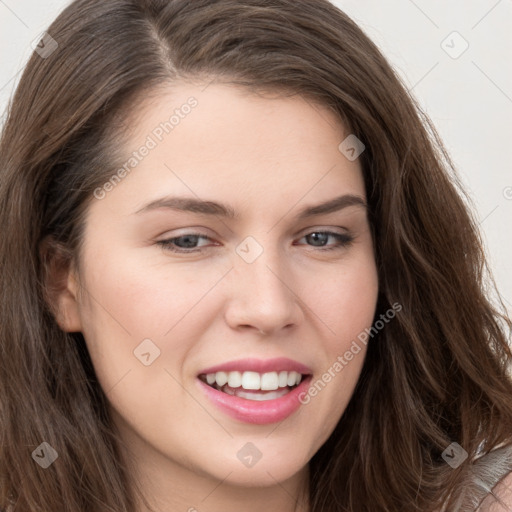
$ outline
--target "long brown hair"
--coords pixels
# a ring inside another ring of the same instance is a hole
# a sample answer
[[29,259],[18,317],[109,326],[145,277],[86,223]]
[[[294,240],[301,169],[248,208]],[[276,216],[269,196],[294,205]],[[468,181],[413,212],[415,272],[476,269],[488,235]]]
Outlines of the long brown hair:
[[[0,144],[0,280],[0,434],[0,508],[24,511],[135,511],[135,496],[122,460],[103,390],[99,386],[81,334],[61,331],[48,304],[48,267],[78,263],[85,212],[95,189],[109,179],[119,165],[120,151],[129,132],[125,116],[136,109],[140,98],[180,79],[220,80],[257,90],[296,94],[330,108],[367,147],[361,156],[379,274],[379,297],[376,318],[396,302],[402,305],[401,313],[369,342],[363,370],[352,398],[333,434],[310,461],[310,512],[379,512],[451,510],[469,498],[462,485],[478,457],[501,445],[512,445],[512,384],[509,372],[512,354],[507,342],[512,323],[488,295],[497,291],[485,261],[477,224],[453,165],[433,126],[377,48],[349,17],[325,0],[75,0],[46,31],[54,41],[45,56],[35,52],[29,61],[9,106]],[[44,441],[58,452],[58,460],[43,471],[30,455]],[[453,470],[440,455],[454,441],[469,453],[467,461]]]

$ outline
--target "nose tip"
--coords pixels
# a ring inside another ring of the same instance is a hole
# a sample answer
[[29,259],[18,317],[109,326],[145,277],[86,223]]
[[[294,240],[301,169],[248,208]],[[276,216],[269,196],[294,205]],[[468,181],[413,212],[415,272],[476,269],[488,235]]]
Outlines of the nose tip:
[[[297,298],[293,290],[291,277],[281,276],[285,271],[277,253],[266,250],[250,263],[243,256],[235,265],[235,271],[231,279],[231,297],[226,313],[226,320],[232,328],[253,327],[260,335],[266,335],[286,327],[289,328],[298,322],[301,316]],[[248,253],[257,249],[253,242],[248,241],[247,245],[249,249]],[[261,247],[260,243],[253,239]]]

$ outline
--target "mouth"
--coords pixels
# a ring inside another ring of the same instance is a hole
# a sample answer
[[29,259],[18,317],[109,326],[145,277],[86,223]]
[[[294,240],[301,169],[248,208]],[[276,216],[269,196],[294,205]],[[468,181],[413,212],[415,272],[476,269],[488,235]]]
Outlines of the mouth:
[[234,360],[203,369],[197,376],[196,380],[200,390],[210,402],[216,406],[221,412],[243,423],[260,425],[278,422],[292,416],[303,404],[301,400],[302,395],[306,393],[312,379],[313,374],[311,368],[297,361],[284,357],[269,359],[261,359],[251,358]]
[[283,397],[299,386],[302,382],[310,376],[309,374],[303,374],[296,371],[289,371],[283,370],[262,373],[251,371],[239,372],[241,371],[221,371],[210,373],[203,373],[198,376],[199,380],[214,389],[228,395],[248,400],[257,401],[265,401],[274,400]]

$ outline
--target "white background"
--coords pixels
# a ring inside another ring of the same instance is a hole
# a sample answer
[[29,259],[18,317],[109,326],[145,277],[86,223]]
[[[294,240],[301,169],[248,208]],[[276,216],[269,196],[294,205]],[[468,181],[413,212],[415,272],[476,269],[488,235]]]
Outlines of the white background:
[[[435,124],[475,204],[492,270],[508,311],[512,314],[512,174],[511,170],[512,154],[512,0],[335,0],[335,4],[353,18],[381,49]],[[0,110],[3,115],[9,97],[31,52],[31,44],[69,2],[60,0],[0,0]],[[464,40],[470,45],[458,58],[452,58],[445,50],[458,54],[463,48]],[[455,31],[461,34],[445,39]]]

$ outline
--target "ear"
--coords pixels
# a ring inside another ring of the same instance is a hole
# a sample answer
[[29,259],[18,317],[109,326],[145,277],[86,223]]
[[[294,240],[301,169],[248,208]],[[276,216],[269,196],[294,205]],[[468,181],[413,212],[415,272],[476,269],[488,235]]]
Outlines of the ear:
[[43,272],[43,283],[45,300],[57,323],[64,332],[80,332],[82,329],[79,311],[78,295],[79,287],[78,276],[74,268],[72,256],[64,246],[48,237],[41,242],[39,251]]

